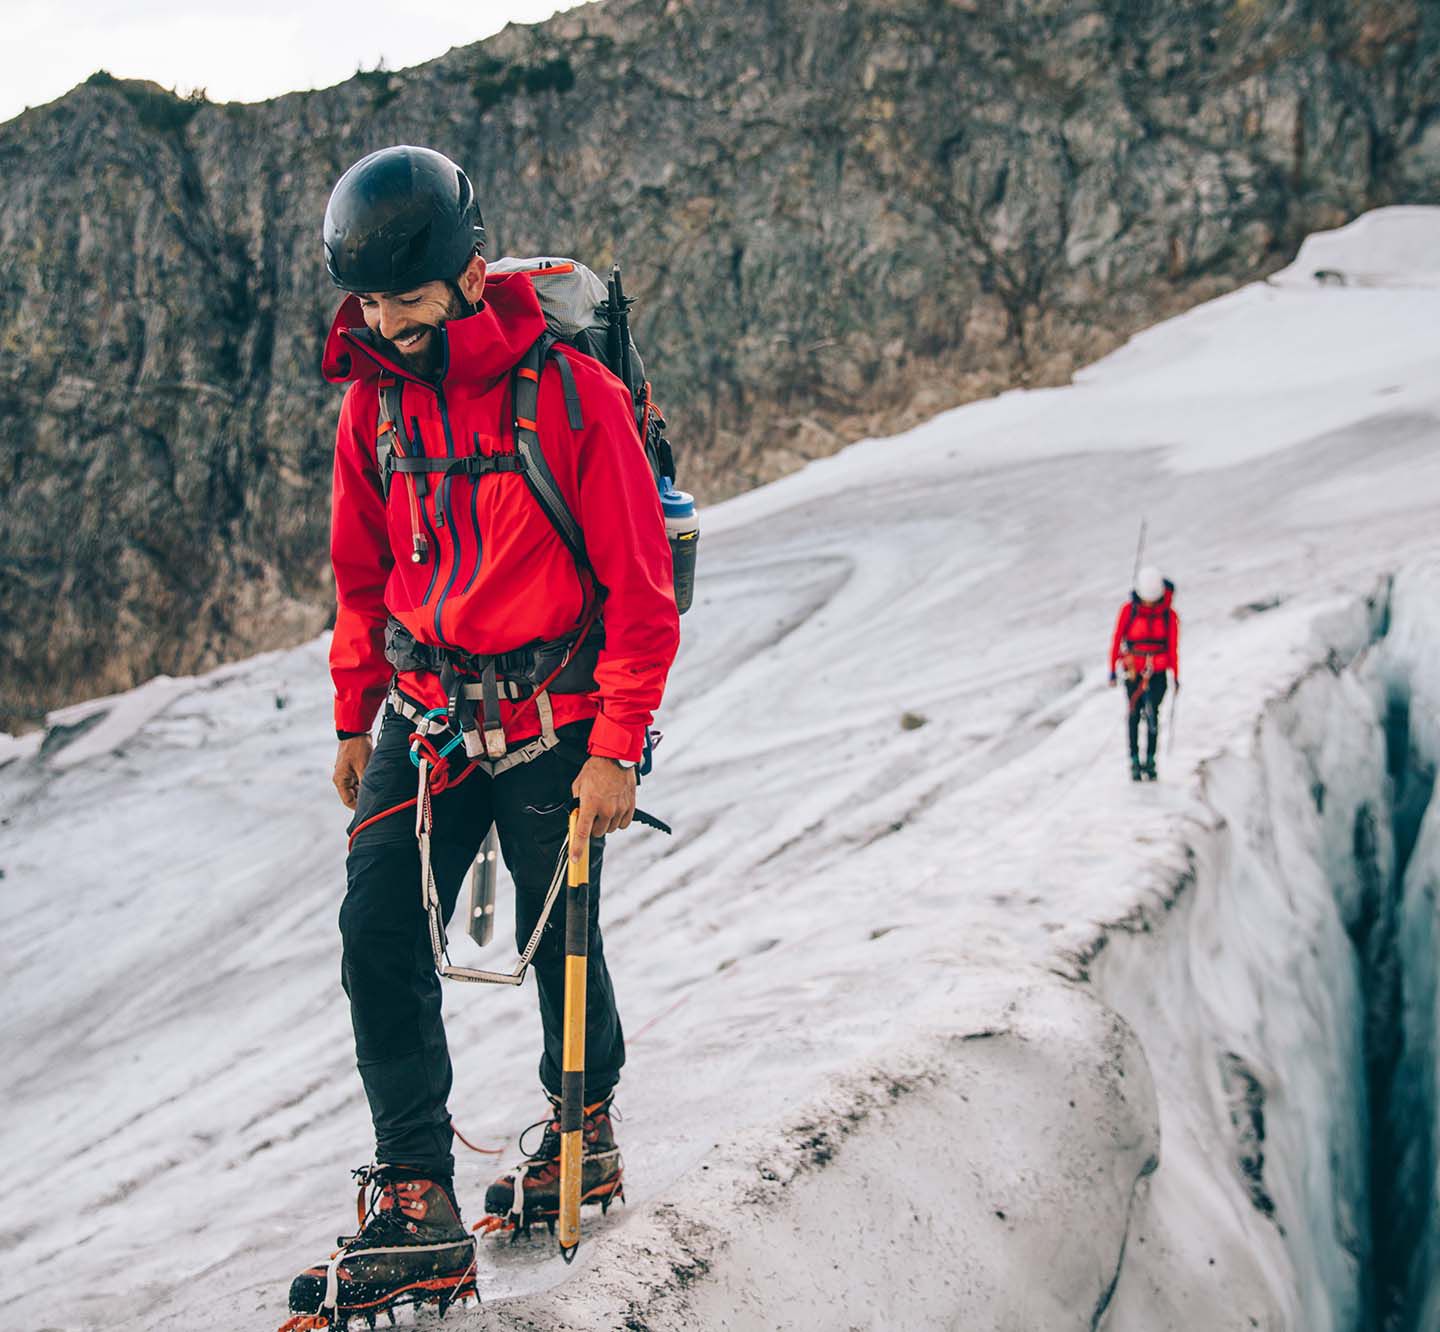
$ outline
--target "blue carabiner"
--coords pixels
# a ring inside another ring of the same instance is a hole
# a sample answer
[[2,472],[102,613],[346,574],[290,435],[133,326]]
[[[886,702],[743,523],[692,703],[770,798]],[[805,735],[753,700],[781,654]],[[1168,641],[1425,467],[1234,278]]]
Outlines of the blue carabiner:
[[[458,733],[444,748],[438,751],[438,757],[444,760],[463,740],[463,733]],[[438,717],[444,717],[448,715],[446,708],[433,708],[424,714],[422,721],[429,721]],[[409,752],[412,765],[419,769],[418,739],[411,744]]]

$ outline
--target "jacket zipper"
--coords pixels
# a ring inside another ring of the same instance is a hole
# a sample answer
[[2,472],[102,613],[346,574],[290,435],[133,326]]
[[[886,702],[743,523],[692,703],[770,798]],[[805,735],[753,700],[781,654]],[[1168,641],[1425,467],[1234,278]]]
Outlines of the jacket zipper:
[[[436,495],[437,516],[449,529],[452,563],[449,576],[437,602],[434,614],[434,626],[437,642],[444,646],[451,646],[444,637],[441,622],[445,601],[458,575],[460,564],[460,554],[458,538],[449,504],[449,492],[452,478],[447,475],[442,479]],[[446,443],[446,457],[455,457],[454,441],[443,387],[437,383],[435,390]]]
[[[478,498],[480,477],[476,476],[472,482],[471,507],[471,521],[477,547],[474,565],[469,577],[461,590],[461,596],[467,594],[479,574],[483,557],[483,545],[478,516]],[[481,456],[480,436],[478,431],[474,433],[473,444],[476,456]]]
[[[410,382],[423,384],[436,394],[445,438],[447,457],[455,457],[454,439],[443,388],[449,362],[448,333],[442,325],[438,331],[442,341],[442,363],[438,383],[414,379],[401,368],[392,366],[379,356],[362,340],[347,329],[345,336],[378,363]],[[442,633],[441,620],[444,604],[459,572],[460,556],[457,535],[449,503],[449,490],[452,478],[447,475],[442,478],[434,500],[436,525],[448,527],[452,552],[452,568],[436,605],[433,621],[437,642],[442,646],[451,646]],[[422,604],[430,599],[438,577],[440,562],[440,545],[423,502],[419,507],[436,556]],[[479,572],[481,556],[480,531],[472,493],[472,518],[477,545],[477,555],[475,569],[466,585],[466,590]],[[417,418],[412,418],[415,439],[422,455],[424,451]]]
[[[430,576],[422,603],[428,601],[432,593],[438,576],[440,560],[440,545],[436,529],[432,523],[423,500],[417,500],[417,507],[430,541],[430,548],[434,553]],[[418,450],[418,456],[426,456],[425,448],[418,417],[411,416],[411,436]],[[414,485],[414,477],[409,479]]]

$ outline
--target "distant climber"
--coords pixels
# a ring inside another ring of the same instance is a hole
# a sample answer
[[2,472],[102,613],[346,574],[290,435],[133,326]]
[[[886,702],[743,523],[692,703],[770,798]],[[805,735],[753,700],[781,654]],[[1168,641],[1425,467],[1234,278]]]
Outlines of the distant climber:
[[[1109,654],[1109,685],[1117,684],[1117,668],[1124,674],[1128,702],[1127,727],[1132,781],[1155,780],[1161,704],[1167,692],[1167,673],[1174,677],[1175,690],[1179,690],[1178,661],[1179,618],[1173,607],[1174,585],[1151,565],[1139,570],[1131,597],[1119,610]],[[1143,717],[1147,729],[1145,758],[1142,764],[1139,749],[1139,729]]]

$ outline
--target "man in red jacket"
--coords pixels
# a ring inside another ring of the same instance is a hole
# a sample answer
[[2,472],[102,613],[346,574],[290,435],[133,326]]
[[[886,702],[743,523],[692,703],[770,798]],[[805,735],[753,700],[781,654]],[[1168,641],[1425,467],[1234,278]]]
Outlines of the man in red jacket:
[[[623,1037],[597,919],[603,836],[628,825],[635,810],[636,767],[679,640],[663,514],[624,386],[584,354],[551,355],[537,371],[516,367],[547,326],[527,275],[487,276],[480,213],[468,178],[450,159],[428,149],[396,146],[361,159],[336,184],[325,217],[326,268],[348,295],[334,322],[323,360],[328,379],[347,383],[334,461],[332,548],[338,607],[330,655],[339,746],[333,782],[353,817],[341,924],[343,978],[376,1139],[368,1215],[334,1260],[296,1277],[290,1307],[340,1324],[347,1310],[372,1314],[405,1299],[454,1296],[473,1272],[474,1249],[455,1200],[448,1096],[453,1075],[441,1015],[441,988],[421,900],[411,736],[423,730],[432,754],[457,741],[433,782],[431,861],[444,917],[453,911],[461,880],[493,822],[517,891],[517,939],[533,931],[565,841],[571,797],[579,801],[577,839],[591,836],[583,1192],[593,1202],[611,1197],[621,1177],[608,1106],[625,1057]],[[552,1216],[558,1204],[558,1124],[551,1109],[537,1151],[489,1189],[487,1210],[530,1218]],[[534,958],[544,1039],[539,1081],[557,1103],[562,1069],[563,932],[551,924]],[[515,447],[522,430],[537,436],[549,476],[582,530],[582,549],[568,546],[531,491],[538,481]],[[533,420],[522,419],[517,375],[527,375],[539,395]],[[384,704],[378,743],[369,733]]]
[[[1132,596],[1118,614],[1109,655],[1109,683],[1115,686],[1117,666],[1123,669],[1128,701],[1127,726],[1132,780],[1156,780],[1155,758],[1158,746],[1160,707],[1167,690],[1167,672],[1174,676],[1175,688],[1179,692],[1178,661],[1179,618],[1172,606],[1174,587],[1154,566],[1140,569]],[[1139,754],[1139,727],[1143,715],[1147,730],[1146,758],[1142,764]]]

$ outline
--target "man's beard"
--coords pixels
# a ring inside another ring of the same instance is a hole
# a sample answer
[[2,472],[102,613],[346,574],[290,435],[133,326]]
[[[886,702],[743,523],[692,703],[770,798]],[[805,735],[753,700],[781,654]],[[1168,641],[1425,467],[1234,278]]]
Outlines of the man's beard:
[[[463,316],[468,313],[459,294],[451,290],[445,315],[438,324],[417,324],[403,331],[395,341],[376,334],[382,350],[400,365],[419,378],[436,379],[443,368],[444,339],[441,330],[446,322]],[[422,330],[424,335],[411,351],[403,350],[397,342]]]
[[419,378],[434,378],[441,368],[442,340],[439,331],[443,324],[437,326],[425,325],[408,329],[402,337],[411,335],[420,328],[425,329],[425,335],[411,351],[404,350],[395,342],[377,334],[382,350],[395,362]]

